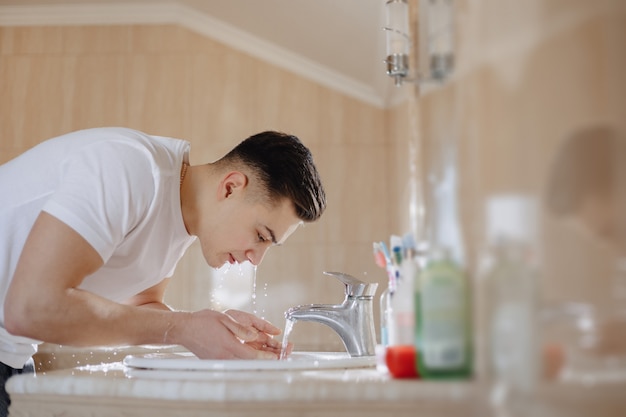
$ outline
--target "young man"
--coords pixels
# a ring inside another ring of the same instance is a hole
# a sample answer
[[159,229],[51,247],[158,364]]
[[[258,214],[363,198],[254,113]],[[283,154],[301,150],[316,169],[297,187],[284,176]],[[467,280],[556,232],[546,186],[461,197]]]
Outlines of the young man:
[[[582,350],[590,359],[621,358],[626,356],[626,267],[626,151],[626,137],[622,131],[608,125],[597,125],[582,129],[567,139],[558,150],[550,169],[545,198],[548,213],[558,219],[568,222],[569,226],[597,242],[602,243],[606,251],[615,257],[614,275],[609,279],[597,274],[591,277],[597,286],[610,285],[611,299],[607,300],[601,305],[594,306],[594,325],[587,333],[588,344]],[[562,351],[554,351],[562,356]]]
[[626,194],[623,189],[626,182],[626,137],[616,129],[606,126],[592,126],[579,131],[562,144],[551,167],[546,198],[547,207],[550,213],[559,218],[569,218],[575,221],[579,229],[601,241],[621,256],[626,256],[626,218],[623,214],[626,207]]
[[0,365],[6,374],[23,367],[33,354],[39,341],[78,346],[137,344],[181,344],[201,358],[278,358],[280,342],[271,338],[281,330],[261,319],[241,311],[220,312],[209,310],[193,312],[171,311],[163,302],[164,291],[178,261],[193,241],[198,238],[207,264],[217,268],[225,263],[248,262],[259,264],[269,246],[280,244],[302,223],[318,220],[326,206],[324,190],[309,150],[296,137],[276,132],[264,132],[247,138],[217,162],[189,167],[189,142],[153,136],[125,128],[99,128],[75,132],[48,140],[0,167],[0,299],[4,302],[0,314]]

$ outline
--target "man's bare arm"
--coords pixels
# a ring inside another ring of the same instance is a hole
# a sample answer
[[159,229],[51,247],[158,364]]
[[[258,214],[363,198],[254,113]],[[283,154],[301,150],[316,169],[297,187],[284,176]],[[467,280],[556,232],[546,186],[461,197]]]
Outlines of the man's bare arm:
[[252,342],[260,338],[271,340],[268,335],[258,330],[263,327],[263,321],[252,325],[243,325],[228,315],[210,310],[191,313],[139,307],[117,303],[78,288],[83,279],[101,267],[103,263],[97,252],[75,231],[51,215],[42,212],[35,222],[25,244],[4,304],[5,326],[10,333],[52,343],[79,346],[137,344],[181,344],[202,358],[245,358],[268,357],[268,352],[257,350],[241,341]]
[[172,310],[164,301],[164,297],[165,291],[170,280],[169,278],[165,278],[159,283],[130,298],[123,303],[127,305],[155,308],[165,310]]

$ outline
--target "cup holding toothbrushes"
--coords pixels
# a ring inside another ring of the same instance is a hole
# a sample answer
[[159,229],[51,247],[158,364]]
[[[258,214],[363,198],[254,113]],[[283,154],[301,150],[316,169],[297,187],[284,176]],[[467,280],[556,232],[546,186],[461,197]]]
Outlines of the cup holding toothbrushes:
[[417,358],[414,342],[414,311],[413,304],[414,300],[413,287],[414,276],[417,268],[415,244],[412,235],[407,234],[403,237],[393,235],[390,239],[391,252],[384,242],[374,243],[375,260],[378,266],[386,270],[389,280],[389,286],[382,294],[380,299],[381,323],[381,344],[378,348],[377,355],[377,368],[381,371],[389,372],[394,378],[414,378],[418,376],[416,365]]

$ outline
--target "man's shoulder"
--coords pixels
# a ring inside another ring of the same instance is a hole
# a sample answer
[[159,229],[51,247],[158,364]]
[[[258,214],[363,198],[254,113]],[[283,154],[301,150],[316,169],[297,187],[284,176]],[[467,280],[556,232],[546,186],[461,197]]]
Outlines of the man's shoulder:
[[172,163],[176,162],[177,156],[188,152],[189,143],[182,139],[153,135],[134,129],[122,127],[106,127],[102,128],[95,128],[74,132],[80,139],[78,146],[85,152],[94,152],[102,158],[111,157],[118,155],[128,155],[134,158],[153,160],[158,163],[167,162]]

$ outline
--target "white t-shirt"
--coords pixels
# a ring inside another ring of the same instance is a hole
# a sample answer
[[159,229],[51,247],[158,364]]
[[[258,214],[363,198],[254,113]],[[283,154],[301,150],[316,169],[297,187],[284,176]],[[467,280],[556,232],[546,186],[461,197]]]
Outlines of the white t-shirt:
[[[103,267],[85,279],[79,287],[114,301],[121,302],[171,276],[178,261],[195,238],[189,235],[184,226],[180,204],[180,170],[183,161],[188,162],[189,143],[182,140],[152,136],[126,128],[98,128],[79,131],[45,141],[18,157],[0,166],[0,298],[3,304],[26,238],[36,218],[42,210],[52,215],[71,227],[90,243],[104,261]],[[36,340],[11,335],[4,329],[4,310],[0,307],[0,361],[12,367],[21,367],[36,351]]]

